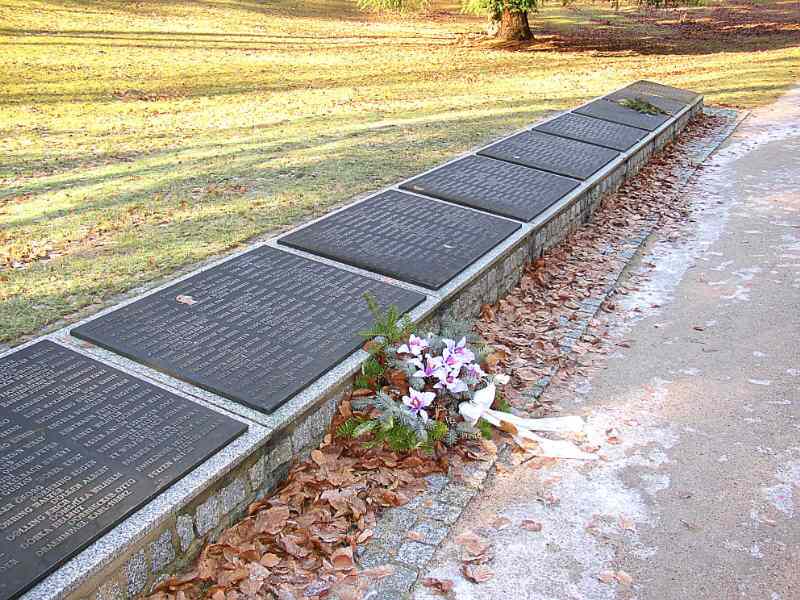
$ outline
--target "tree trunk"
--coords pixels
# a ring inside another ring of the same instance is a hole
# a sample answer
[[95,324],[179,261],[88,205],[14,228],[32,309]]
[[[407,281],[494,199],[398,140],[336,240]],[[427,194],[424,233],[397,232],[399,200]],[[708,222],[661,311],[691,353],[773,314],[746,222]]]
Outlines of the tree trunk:
[[527,12],[513,12],[506,8],[504,8],[501,19],[499,29],[497,33],[497,39],[512,41],[533,40],[533,36],[528,21]]

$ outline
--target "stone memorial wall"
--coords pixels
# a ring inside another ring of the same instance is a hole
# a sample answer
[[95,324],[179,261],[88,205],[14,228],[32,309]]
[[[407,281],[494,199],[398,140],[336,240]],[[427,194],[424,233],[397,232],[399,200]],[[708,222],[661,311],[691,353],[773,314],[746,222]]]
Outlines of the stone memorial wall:
[[[308,453],[318,443],[365,356],[358,333],[373,323],[362,294],[370,292],[384,308],[393,303],[423,326],[433,325],[444,316],[474,317],[483,303],[494,302],[517,283],[527,263],[588,219],[606,193],[613,192],[655,152],[673,139],[702,107],[702,96],[651,82],[637,82],[368,197],[264,245],[258,245],[50,336],[0,357],[0,600],[23,596],[28,600],[126,600],[148,592],[157,580],[189,561],[254,499],[268,492],[285,474],[291,459]],[[648,113],[633,109],[631,101],[655,108]]]
[[585,180],[619,156],[619,152],[608,148],[568,138],[552,135],[536,130],[529,130],[508,138],[481,150],[479,154],[501,160],[579,180]]
[[647,136],[647,131],[633,127],[572,113],[567,113],[534,128],[534,130],[600,146],[622,152],[626,151]]
[[535,169],[482,156],[472,155],[448,164],[402,184],[400,188],[522,221],[528,222],[581,184],[578,180]]
[[671,119],[669,114],[648,114],[624,106],[615,101],[606,98],[602,98],[573,111],[577,114],[627,126],[639,128],[648,131],[654,131]]

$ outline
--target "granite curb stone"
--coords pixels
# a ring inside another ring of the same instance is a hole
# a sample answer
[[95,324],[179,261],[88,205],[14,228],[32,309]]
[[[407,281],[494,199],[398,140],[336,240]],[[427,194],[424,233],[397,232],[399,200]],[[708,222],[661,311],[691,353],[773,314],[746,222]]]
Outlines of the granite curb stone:
[[178,516],[176,520],[176,529],[179,539],[181,552],[186,552],[189,548],[195,539],[194,521],[190,515],[183,514]]
[[155,576],[175,559],[175,549],[173,542],[172,534],[170,530],[165,530],[157,540],[150,545],[150,554],[152,558],[152,572]]
[[146,555],[144,551],[138,551],[128,562],[125,569],[127,580],[127,590],[129,596],[134,596],[145,590],[148,578],[148,563]]
[[403,543],[399,548],[395,559],[399,562],[412,567],[422,567],[431,559],[436,548],[417,541],[410,540]]
[[421,543],[435,546],[441,543],[445,538],[449,532],[448,528],[435,521],[420,520],[410,531],[418,536]]

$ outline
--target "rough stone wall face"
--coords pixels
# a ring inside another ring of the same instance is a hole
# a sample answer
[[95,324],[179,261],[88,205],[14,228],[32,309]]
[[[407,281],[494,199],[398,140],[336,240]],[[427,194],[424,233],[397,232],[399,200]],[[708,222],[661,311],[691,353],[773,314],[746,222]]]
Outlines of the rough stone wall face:
[[[178,510],[170,520],[161,524],[96,576],[85,581],[67,600],[131,600],[150,592],[158,582],[188,566],[198,555],[205,544],[216,540],[224,529],[243,516],[248,505],[270,493],[284,480],[294,457],[306,457],[322,440],[340,401],[349,395],[351,383],[343,382],[319,400],[313,408],[301,415],[210,488]],[[625,179],[637,173],[652,155],[670,142],[703,107],[699,103],[599,182],[571,200],[570,204],[518,243],[421,323],[421,328],[436,328],[444,317],[467,319],[477,317],[483,304],[494,304],[517,285],[527,265],[589,220],[605,196],[618,190]]]

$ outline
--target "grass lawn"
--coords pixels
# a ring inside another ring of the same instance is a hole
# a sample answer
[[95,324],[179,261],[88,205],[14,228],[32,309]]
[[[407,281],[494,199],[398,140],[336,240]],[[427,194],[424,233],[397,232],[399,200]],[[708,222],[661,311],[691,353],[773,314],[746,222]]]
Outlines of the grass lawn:
[[119,293],[241,244],[253,236],[270,234],[358,195],[409,175],[559,109],[563,109],[641,77],[705,92],[708,102],[750,107],[770,102],[800,78],[800,3],[767,1],[642,14],[629,9],[548,7],[532,19],[538,39],[533,45],[499,48],[479,38],[483,22],[437,4],[428,18],[364,16],[346,0],[198,0],[174,1],[4,0],[0,10],[0,341],[14,343],[63,317],[92,310]]

